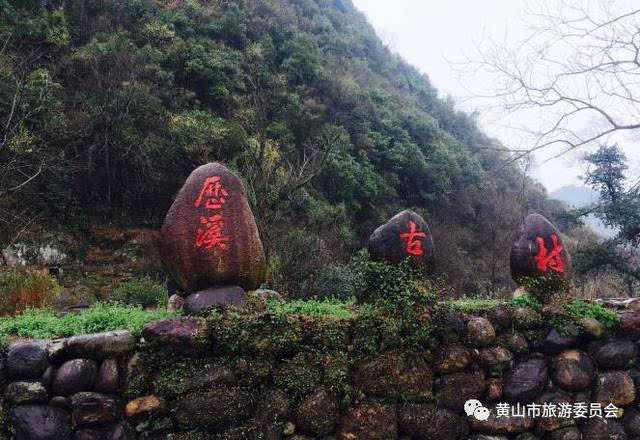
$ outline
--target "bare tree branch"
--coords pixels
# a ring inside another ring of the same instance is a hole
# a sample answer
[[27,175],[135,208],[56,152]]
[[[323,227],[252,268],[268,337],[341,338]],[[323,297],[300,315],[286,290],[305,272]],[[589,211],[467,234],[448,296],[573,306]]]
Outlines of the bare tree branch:
[[467,84],[480,82],[469,81],[470,74],[484,80],[488,87],[484,90],[470,90],[470,99],[483,103],[496,103],[505,116],[522,121],[522,132],[528,135],[523,145],[507,145],[508,151],[514,153],[507,161],[513,162],[542,149],[553,149],[551,159],[578,148],[601,142],[612,136],[640,130],[640,9],[632,8],[622,2],[573,0],[550,1],[545,0],[528,14],[530,34],[519,41],[497,42],[489,38],[476,48],[476,53],[462,62],[452,64]]

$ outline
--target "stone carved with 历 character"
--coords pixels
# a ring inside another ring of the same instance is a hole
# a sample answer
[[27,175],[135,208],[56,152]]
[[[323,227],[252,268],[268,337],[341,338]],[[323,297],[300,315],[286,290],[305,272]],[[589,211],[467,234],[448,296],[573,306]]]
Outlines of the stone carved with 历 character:
[[377,228],[369,238],[368,249],[372,258],[379,261],[384,260],[393,263],[399,263],[408,259],[413,266],[430,265],[434,262],[435,250],[431,233],[427,224],[421,216],[411,210],[405,210],[394,216],[386,223]]
[[558,231],[546,218],[539,214],[534,213],[527,216],[522,224],[517,238],[511,249],[510,260],[511,275],[516,284],[524,286],[527,291],[537,296],[544,302],[552,292],[567,290],[569,283],[570,257]]
[[[167,215],[161,231],[160,248],[164,266],[168,274],[187,295],[216,287],[238,286],[246,290],[257,289],[264,280],[266,268],[265,255],[253,214],[249,206],[241,180],[221,163],[211,163],[201,166],[192,172],[179,192]],[[245,302],[241,300],[233,303]]]

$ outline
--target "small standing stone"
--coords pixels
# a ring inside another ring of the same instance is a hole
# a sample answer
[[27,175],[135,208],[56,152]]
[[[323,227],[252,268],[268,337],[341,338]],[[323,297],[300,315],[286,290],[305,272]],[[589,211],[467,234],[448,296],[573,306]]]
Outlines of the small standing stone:
[[511,274],[516,284],[526,286],[528,291],[544,302],[548,301],[552,292],[564,290],[568,287],[570,266],[570,257],[558,231],[546,218],[539,214],[530,214],[525,219],[521,227],[519,235],[511,249],[510,260]]
[[421,216],[411,210],[405,210],[392,217],[389,221],[375,230],[371,235],[368,242],[368,249],[371,256],[374,260],[385,261],[396,264],[401,262],[408,258],[413,266],[428,266],[434,263],[435,255],[435,250],[431,233],[427,224]]
[[176,294],[172,294],[169,298],[167,305],[167,310],[170,311],[175,311],[180,310],[184,307],[185,302],[184,298]]

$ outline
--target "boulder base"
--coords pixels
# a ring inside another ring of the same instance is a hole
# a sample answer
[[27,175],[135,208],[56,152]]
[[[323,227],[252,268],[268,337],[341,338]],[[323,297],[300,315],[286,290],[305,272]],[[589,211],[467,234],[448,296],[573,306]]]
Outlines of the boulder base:
[[247,296],[244,290],[237,286],[227,286],[229,287],[214,288],[203,290],[189,295],[186,299],[184,307],[185,312],[189,314],[196,314],[218,306],[231,305],[243,309],[247,306]]

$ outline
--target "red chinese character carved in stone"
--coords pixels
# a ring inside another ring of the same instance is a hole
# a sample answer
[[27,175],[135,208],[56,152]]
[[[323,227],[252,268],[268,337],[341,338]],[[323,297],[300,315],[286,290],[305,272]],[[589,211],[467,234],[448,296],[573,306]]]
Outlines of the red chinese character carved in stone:
[[426,234],[420,231],[416,231],[416,224],[413,220],[409,220],[409,231],[400,234],[400,238],[407,240],[406,249],[406,253],[414,255],[423,255],[422,242],[419,238],[425,238]]
[[195,207],[198,208],[204,199],[204,207],[208,209],[220,209],[225,202],[228,195],[227,190],[223,187],[219,176],[208,176],[205,180],[203,185],[194,203]]
[[549,268],[556,272],[562,273],[564,270],[562,259],[560,255],[563,249],[563,246],[558,244],[558,238],[556,234],[551,234],[551,239],[553,243],[553,249],[548,253],[544,241],[543,237],[537,237],[536,240],[539,249],[535,259],[536,260],[538,269],[546,272],[548,268]]
[[200,216],[200,222],[206,229],[199,228],[197,229],[196,240],[196,246],[199,247],[203,246],[208,249],[216,246],[223,250],[227,250],[227,243],[229,240],[229,236],[223,236],[222,229],[224,227],[224,223],[220,214],[215,214],[210,217]]

